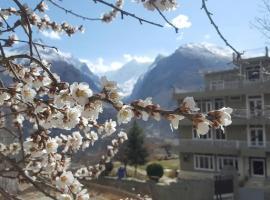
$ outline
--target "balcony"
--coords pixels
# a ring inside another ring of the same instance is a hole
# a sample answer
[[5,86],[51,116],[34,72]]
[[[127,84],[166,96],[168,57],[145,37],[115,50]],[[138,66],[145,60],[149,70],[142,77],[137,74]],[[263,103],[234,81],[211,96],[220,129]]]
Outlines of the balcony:
[[251,111],[247,109],[238,109],[234,108],[233,111],[232,115],[231,113],[233,124],[238,124],[247,123],[247,120],[250,120],[250,122],[255,123],[260,123],[258,124],[265,123],[269,123],[270,119],[270,111],[269,106],[265,106],[265,109],[258,109]]
[[233,155],[252,156],[265,156],[266,152],[270,152],[270,142],[266,142],[263,144],[255,146],[251,146],[248,142],[244,141],[232,140],[216,140],[196,139],[180,139],[179,146],[179,151],[182,153],[192,153],[213,154]]
[[[264,85],[264,84],[268,85],[270,84],[265,84],[270,82],[270,77],[264,77],[263,79],[253,80],[254,81],[246,80],[241,80],[223,81],[222,83],[220,82],[218,84],[214,84],[210,83],[208,86],[207,84],[205,90],[207,91],[211,91],[228,90],[235,89],[248,88],[252,88],[256,89],[258,87],[256,86]],[[221,81],[223,80],[219,80]]]

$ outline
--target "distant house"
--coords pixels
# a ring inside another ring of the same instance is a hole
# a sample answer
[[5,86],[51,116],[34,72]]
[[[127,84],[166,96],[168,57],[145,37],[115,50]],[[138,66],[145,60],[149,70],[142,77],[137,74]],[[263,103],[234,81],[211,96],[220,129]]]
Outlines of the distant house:
[[180,157],[180,173],[190,172],[203,175],[210,176],[217,174],[227,165],[231,165],[238,171],[240,180],[248,180],[253,177],[256,177],[263,181],[270,177],[270,59],[267,48],[265,56],[245,58],[236,58],[234,55],[233,61],[236,66],[235,68],[228,70],[206,73],[204,79],[205,83],[205,87],[203,91],[183,93],[175,92],[174,97],[179,103],[187,96],[193,96],[202,112],[206,112],[226,106],[234,109],[232,116],[233,123],[225,129],[225,134],[220,130],[210,130],[205,136],[198,136],[190,121],[186,120],[181,121],[179,126],[180,132],[180,141],[179,145]]

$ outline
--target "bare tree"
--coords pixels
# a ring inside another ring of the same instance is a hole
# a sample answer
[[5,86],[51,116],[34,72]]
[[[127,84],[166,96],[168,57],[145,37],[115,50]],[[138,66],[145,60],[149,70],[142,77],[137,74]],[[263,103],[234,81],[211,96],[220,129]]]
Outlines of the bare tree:
[[259,30],[267,39],[270,39],[270,1],[268,0],[262,0],[262,5],[260,6],[262,10],[262,15],[260,16],[255,18],[255,23],[252,23],[252,27],[253,26]]

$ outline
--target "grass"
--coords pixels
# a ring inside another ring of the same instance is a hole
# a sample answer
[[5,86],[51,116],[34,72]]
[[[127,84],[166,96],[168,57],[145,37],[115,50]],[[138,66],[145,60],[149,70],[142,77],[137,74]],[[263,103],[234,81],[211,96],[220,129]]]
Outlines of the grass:
[[146,165],[140,166],[138,167],[145,170],[148,164],[155,163],[161,164],[162,165],[164,169],[168,169],[175,170],[179,169],[179,160],[177,159],[174,159],[170,160],[156,160],[148,162]]
[[[138,169],[136,178],[142,179],[143,180],[147,179],[146,173],[145,169],[146,170],[147,165],[153,163],[157,163],[162,165],[164,169],[177,170],[179,169],[179,160],[177,159],[172,159],[170,160],[153,160],[148,162],[144,165],[142,165],[138,166]],[[110,175],[112,176],[116,176],[117,169],[121,166],[121,163],[117,161],[112,164],[114,164],[114,168]],[[134,167],[129,165],[127,167],[127,172],[129,176],[129,177],[133,177],[134,173]],[[166,173],[165,171],[165,176],[166,176],[170,177],[170,173]]]

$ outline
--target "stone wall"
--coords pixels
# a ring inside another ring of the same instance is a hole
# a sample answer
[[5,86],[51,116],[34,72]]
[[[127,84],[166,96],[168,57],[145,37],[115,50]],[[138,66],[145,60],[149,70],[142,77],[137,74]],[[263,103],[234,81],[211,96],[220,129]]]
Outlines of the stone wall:
[[85,182],[89,184],[94,183],[108,186],[127,191],[131,193],[144,195],[147,194],[151,196],[155,200],[208,200],[213,199],[214,193],[214,184],[212,180],[182,180],[168,184],[163,184],[157,183],[150,181],[140,181],[132,179],[127,179],[119,180],[111,178],[99,178],[101,179]]

